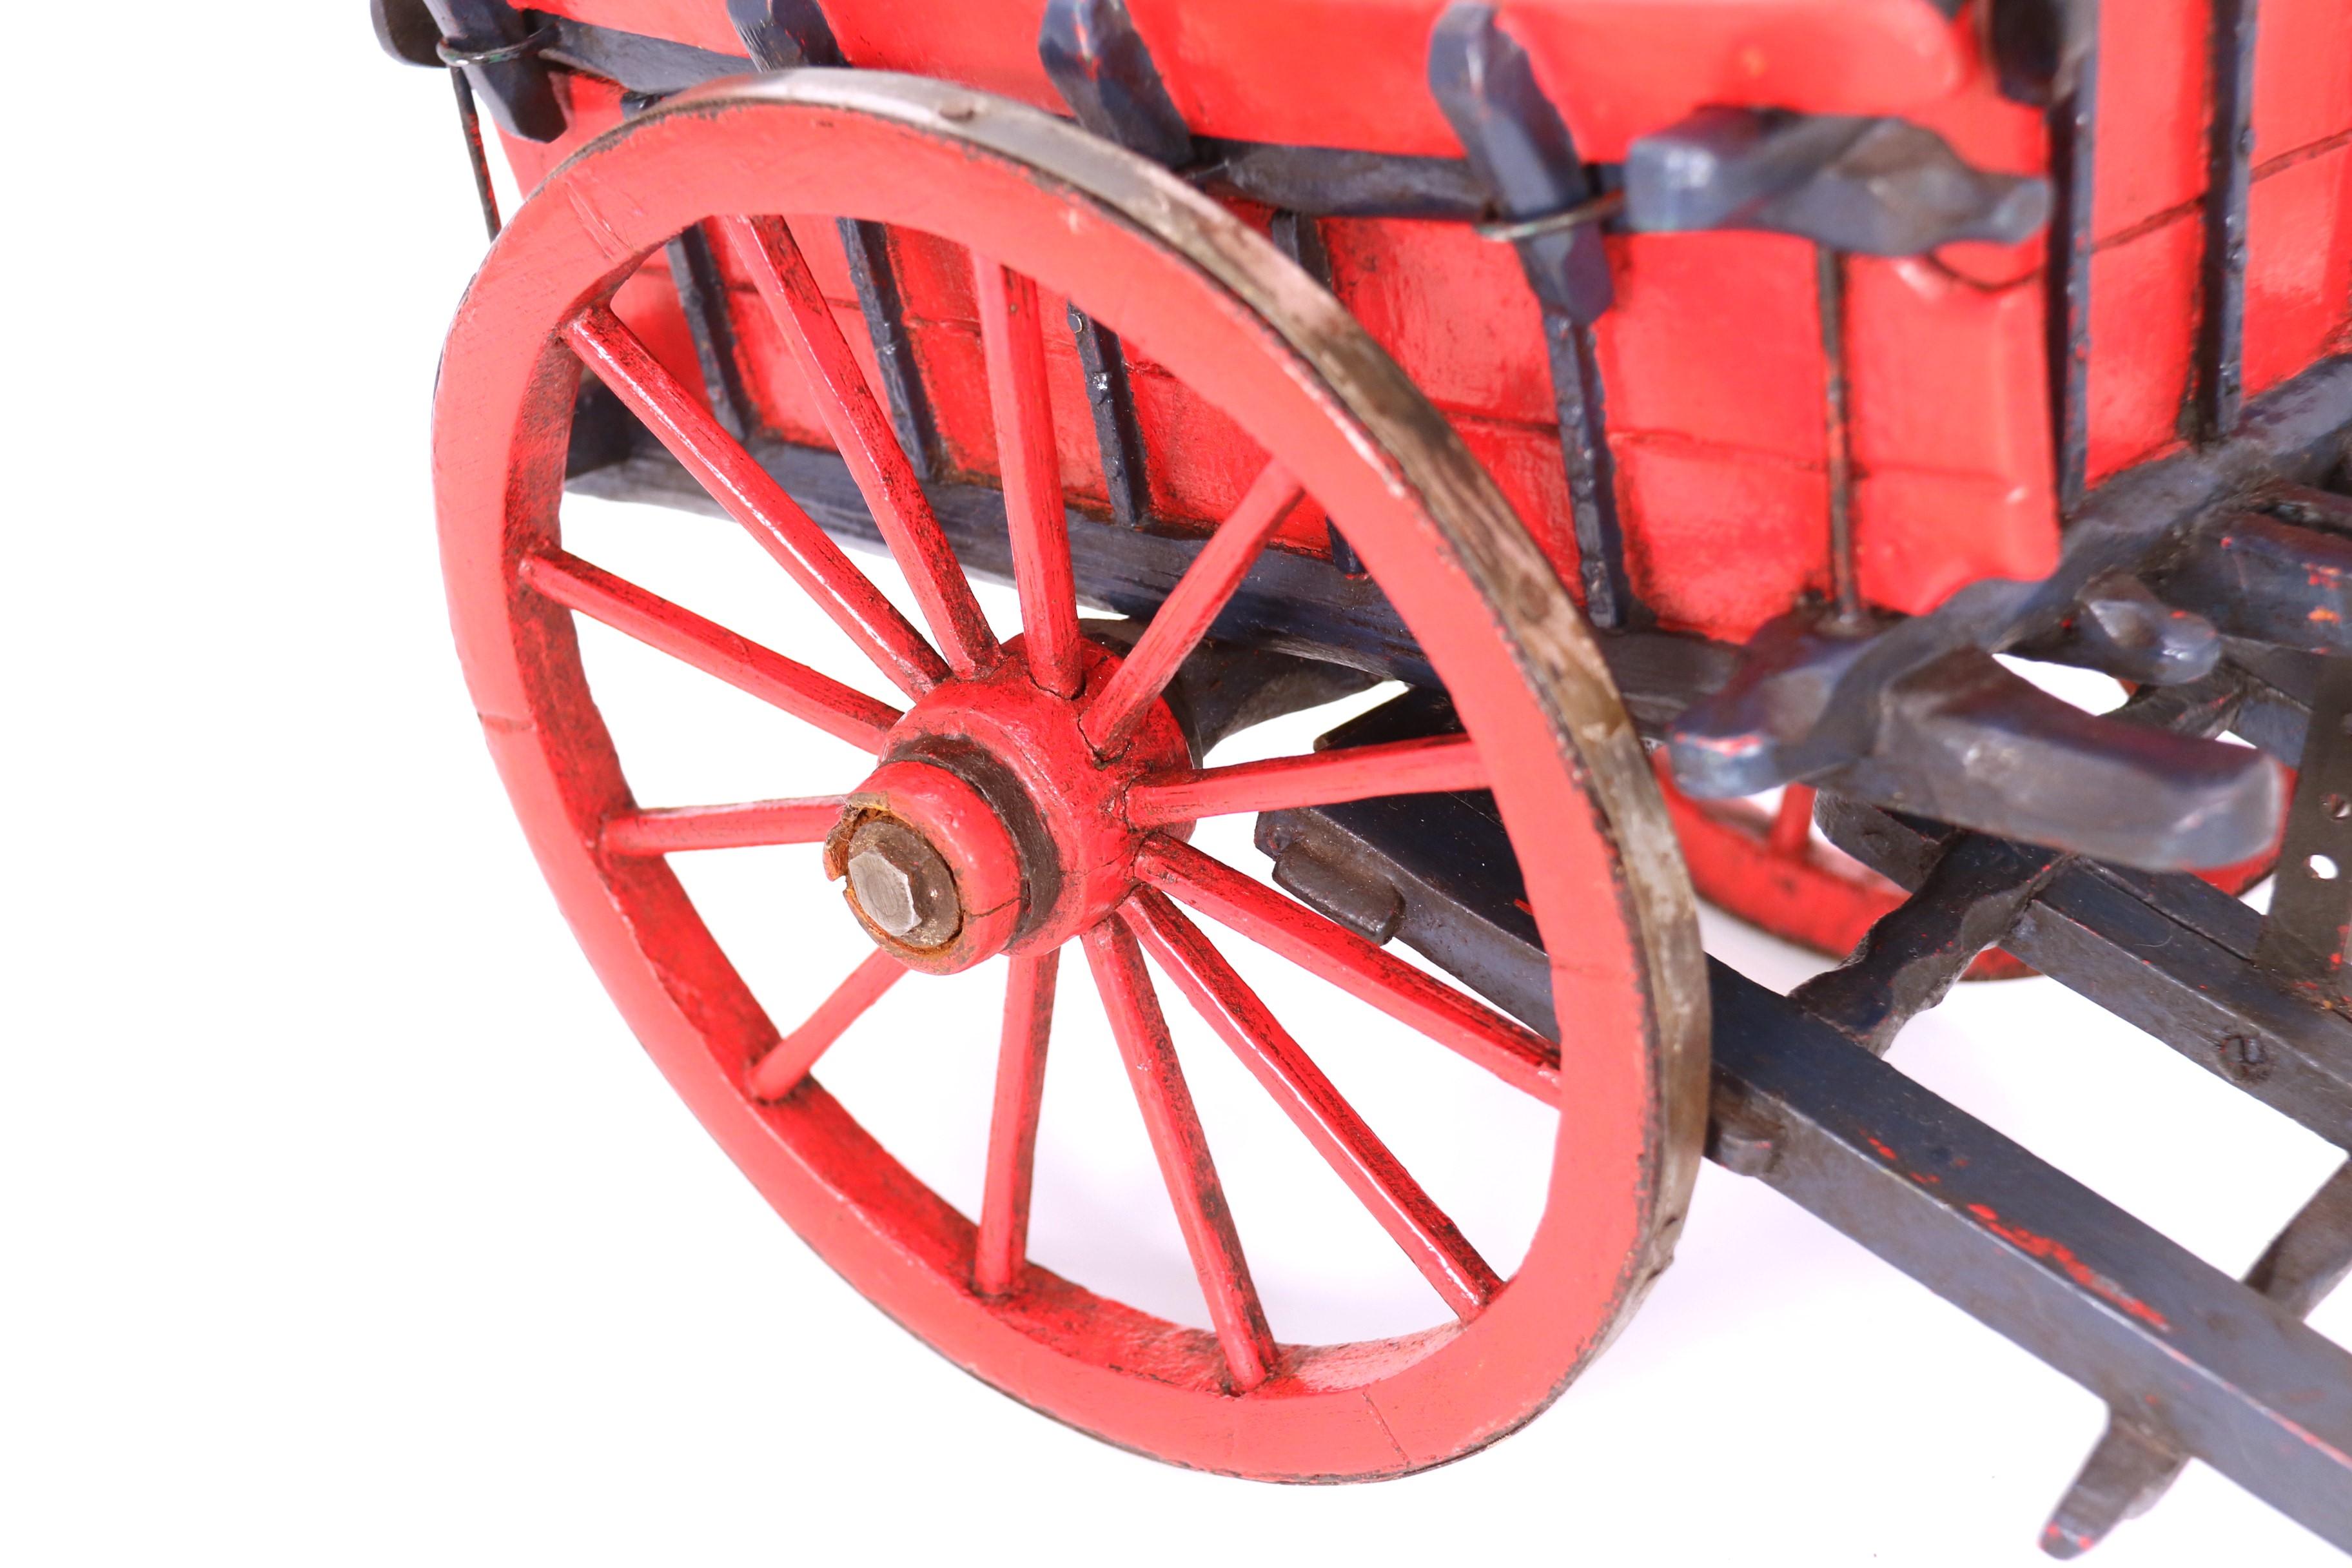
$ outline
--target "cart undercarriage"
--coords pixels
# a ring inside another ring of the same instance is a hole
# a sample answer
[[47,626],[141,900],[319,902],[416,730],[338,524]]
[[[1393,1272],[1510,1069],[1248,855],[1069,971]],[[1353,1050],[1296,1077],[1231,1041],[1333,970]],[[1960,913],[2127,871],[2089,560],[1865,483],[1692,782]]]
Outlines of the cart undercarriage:
[[[378,6],[404,53],[431,58],[530,138],[556,79],[616,84],[628,121],[549,175],[476,282],[445,363],[436,464],[468,677],[534,843],[616,995],[667,1070],[774,1203],[807,1233],[818,1195],[778,1195],[753,1141],[822,1093],[808,1067],[898,970],[863,970],[782,1039],[727,1010],[722,959],[671,953],[615,978],[627,932],[673,926],[659,856],[726,845],[824,840],[883,955],[944,972],[1005,951],[1013,957],[996,1116],[1033,1142],[1054,950],[1082,940],[1130,1057],[1165,1040],[1140,955],[1150,952],[1238,1049],[1269,1066],[1455,1310],[1465,1342],[1521,1292],[1545,1241],[1507,1290],[1385,1157],[1240,983],[1223,981],[1180,904],[1310,966],[1575,1114],[1577,1088],[1616,1106],[1643,1141],[1616,1167],[1631,1203],[1608,1237],[1613,1282],[1590,1301],[1571,1355],[1491,1406],[1429,1414],[1425,1447],[1396,1414],[1451,1341],[1355,1350],[1392,1453],[1362,1458],[1352,1428],[1260,1434],[1238,1415],[1213,1443],[1205,1418],[1087,1412],[1089,1386],[991,1335],[1030,1290],[1020,1261],[1026,1186],[977,1223],[939,1221],[967,1305],[997,1326],[940,1330],[861,1253],[834,1260],[965,1365],[1090,1431],[1209,1468],[1287,1479],[1392,1473],[1454,1457],[1516,1426],[1597,1349],[1664,1266],[1704,1120],[1705,1152],[1766,1183],[2106,1400],[2114,1415],[2042,1544],[2066,1557],[2152,1502],[2194,1457],[2352,1551],[2352,1357],[2301,1321],[2352,1269],[2352,1163],[2342,1167],[2235,1281],[1900,1073],[1882,1059],[1899,1030],[1973,972],[2030,965],[2335,1145],[2352,1151],[2352,360],[2338,343],[2249,398],[2242,387],[2250,76],[2218,88],[2195,440],[2091,479],[2084,412],[2089,156],[2080,39],[2050,53],[2055,552],[2040,572],[1979,574],[1916,614],[1855,584],[1843,351],[1833,340],[1829,558],[1822,590],[1738,639],[1660,617],[1627,563],[1591,326],[1610,307],[1602,226],[1681,224],[1623,162],[1587,165],[1491,12],[1431,43],[1430,79],[1469,156],[1379,153],[1191,133],[1118,4],[1055,3],[1039,46],[1076,126],[943,82],[838,68],[844,52],[813,5],[730,5],[743,54],[489,1],[432,0],[429,39],[411,7]],[[1408,383],[1361,356],[1345,311],[1322,314],[1332,266],[1318,221],[1367,217],[1481,224],[1517,252],[1542,311],[1580,620],[1487,532],[1500,492],[1461,477],[1451,431]],[[776,656],[562,552],[552,489],[733,515],[824,593],[846,581],[793,528],[936,574],[923,606],[939,654],[856,606],[835,617],[900,662],[917,746],[893,708],[816,696]],[[848,737],[894,733],[865,786],[841,800],[640,808],[614,764],[556,756],[598,726],[572,675],[568,611],[604,621]],[[1134,1071],[1217,1327],[1150,1374],[1231,1405],[1358,1387],[1267,1332],[1171,1059]],[[1786,785],[1798,832],[1747,827],[1701,890],[1736,903],[1871,897],[1869,925],[1844,964],[1781,997],[1702,957],[1649,754],[1671,759],[1677,813]],[[2012,179],[1916,150],[1860,208],[1787,210],[1732,225],[1810,236],[1824,258],[2003,233],[2026,198]],[[1001,465],[991,474],[955,458],[897,227],[924,227],[970,247]],[[1270,458],[1206,530],[1145,480],[1164,458],[1138,394],[1164,367],[1261,412],[1244,425]],[[1239,727],[1397,679],[1412,690],[1325,737],[1315,755],[1416,770],[1311,798],[1202,767],[1206,748]],[[982,731],[1118,777],[1111,842],[1056,825],[960,848],[959,812],[1008,820],[980,763],[940,760]],[[876,819],[916,825],[965,890],[950,944],[929,957],[856,879]],[[821,387],[831,441],[790,438],[763,407],[741,305],[762,300]],[[807,142],[845,163],[966,158],[984,192],[934,210],[805,165]],[[1581,1071],[1553,999],[1561,978],[1607,973],[1610,1005],[1579,994],[1579,1026],[1621,1006],[1641,1074],[1604,1089]],[[1236,876],[1170,838],[1193,811],[1256,812],[1255,840],[1295,904],[1219,879]],[[1042,343],[1066,334],[1083,374],[1098,491],[1066,496]],[[699,388],[664,371],[620,308],[641,258],[659,258]],[[2104,670],[2135,689],[2121,709],[2088,715],[2043,696],[1996,659],[2020,656]],[[1012,583],[1025,612],[1020,647],[954,629],[966,578]],[[1017,1330],[1066,1357],[1108,1308],[1038,1307]],[[1122,868],[1098,895],[1055,881],[1053,913],[1038,914],[1038,855]],[[826,226],[839,234],[855,311],[827,304],[803,250]],[[1608,908],[1622,949],[1559,952],[1563,910]],[[826,221],[792,229],[742,197],[764,170]],[[1593,801],[1539,859],[1528,843],[1530,801]],[[1030,911],[985,939],[971,886],[1009,878]],[[1426,959],[1480,1000],[1475,1016],[1412,981],[1391,952]],[[1525,712],[1463,678],[1474,668],[1526,678],[1550,694]],[[1076,239],[1034,240],[1007,215],[1034,191]],[[2250,61],[2252,7],[2217,9],[2215,45]],[[1193,192],[1260,212],[1269,247]],[[1805,845],[1805,808],[1826,838],[1882,884]],[[2232,896],[2276,863],[2267,916]],[[993,659],[1048,695],[1004,697]],[[1847,274],[1824,261],[1824,321]],[[707,174],[715,146],[752,170]]]

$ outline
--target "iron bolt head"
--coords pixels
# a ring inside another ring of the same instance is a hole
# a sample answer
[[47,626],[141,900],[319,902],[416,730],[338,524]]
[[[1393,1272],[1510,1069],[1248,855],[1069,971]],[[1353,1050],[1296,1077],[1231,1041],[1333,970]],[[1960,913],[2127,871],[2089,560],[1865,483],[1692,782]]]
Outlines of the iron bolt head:
[[2245,1083],[2259,1083],[2270,1076],[2274,1065],[2261,1041],[2250,1036],[2232,1035],[2220,1041],[2219,1048],[2224,1068],[2230,1077]]
[[847,849],[845,871],[854,905],[874,927],[909,948],[927,950],[943,946],[961,928],[962,912],[950,867],[922,836],[905,824],[889,817],[873,817],[857,826]]

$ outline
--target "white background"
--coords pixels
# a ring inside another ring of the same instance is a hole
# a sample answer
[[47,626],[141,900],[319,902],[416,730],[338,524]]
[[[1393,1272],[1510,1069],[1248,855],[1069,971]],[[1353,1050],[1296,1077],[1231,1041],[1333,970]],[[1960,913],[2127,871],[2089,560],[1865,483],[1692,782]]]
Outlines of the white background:
[[[357,0],[247,15],[175,5],[155,25],[59,9],[17,30],[13,184],[32,196],[13,289],[5,791],[8,980],[0,1054],[0,1560],[43,1563],[1001,1561],[2032,1563],[2039,1526],[2102,1426],[2098,1403],[1769,1192],[1707,1168],[1677,1264],[1612,1351],[1530,1428],[1465,1463],[1386,1486],[1286,1489],[1179,1473],[1044,1421],[947,1366],[845,1288],[776,1220],[668,1093],[607,1005],[531,867],[481,747],[446,637],[426,477],[427,405],[439,336],[481,245],[445,82],[378,56]],[[1904,1036],[1896,1063],[2223,1267],[2239,1270],[2332,1166],[2325,1147],[2047,982],[1970,990]],[[1198,1315],[1082,973],[1069,972],[1041,1180],[1080,1175],[1076,1196],[1040,1200],[1040,1242],[1166,1312]],[[1276,965],[1250,967],[1274,1004],[1436,1178],[1489,1158],[1501,1192],[1465,1199],[1465,1223],[1503,1238],[1529,1224],[1523,1112],[1462,1122],[1479,1097]],[[951,1196],[978,1148],[996,980],[896,995],[825,1072],[855,1106],[919,1142]],[[747,935],[754,980],[784,1016],[856,956],[845,919],[789,849],[688,874]],[[2201,1468],[2099,1553],[2109,1564],[2333,1562],[2318,1542]],[[1262,1263],[1277,1326],[1377,1324],[1414,1306],[1390,1268],[1315,1257],[1349,1222],[1309,1203],[1244,1235],[1306,1257]],[[592,642],[625,741],[709,742],[708,777],[759,775],[782,756],[740,710]],[[1181,1037],[1239,1203],[1281,1185],[1287,1136],[1196,1034]],[[787,636],[772,584],[733,571],[718,525],[677,523],[703,605]],[[1713,917],[1715,950],[1779,986],[1811,964]],[[579,523],[617,558],[659,525],[616,511]],[[2315,1320],[2345,1338],[2352,1300]]]

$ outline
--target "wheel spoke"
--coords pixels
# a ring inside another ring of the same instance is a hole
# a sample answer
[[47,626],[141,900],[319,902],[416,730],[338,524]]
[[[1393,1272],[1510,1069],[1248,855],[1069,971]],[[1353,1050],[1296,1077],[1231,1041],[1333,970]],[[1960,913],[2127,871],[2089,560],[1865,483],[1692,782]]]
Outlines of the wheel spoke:
[[1129,820],[1139,826],[1158,826],[1225,814],[1282,810],[1408,794],[1483,789],[1486,783],[1484,766],[1467,735],[1449,735],[1381,743],[1156,776],[1140,782],[1129,791],[1127,807]]
[[1779,855],[1790,856],[1800,855],[1810,842],[1815,792],[1811,786],[1791,784],[1785,787],[1769,832],[1769,847]]
[[797,1029],[778,1042],[751,1068],[748,1087],[753,1099],[769,1101],[782,1098],[804,1079],[825,1051],[898,980],[909,971],[888,952],[877,949],[866,957]]
[[1559,1095],[1558,1050],[1536,1033],[1402,961],[1319,914],[1186,845],[1162,835],[1153,837],[1137,858],[1138,879],[1321,976],[1537,1098],[1556,1105]]
[[1099,752],[1113,752],[1140,720],[1233,595],[1280,521],[1302,494],[1300,483],[1276,462],[1268,461],[1243,499],[1218,528],[1155,615],[1126,659],[1087,708],[1081,721],[1085,734]]
[[751,276],[815,394],[821,416],[949,662],[958,675],[968,676],[994,665],[999,648],[884,409],[877,400],[786,224],[778,217],[726,217],[719,221],[739,262]]
[[1076,695],[1082,684],[1078,617],[1057,451],[1047,390],[1045,356],[1037,290],[1031,279],[975,255],[973,260],[991,403],[996,433],[1007,521],[1027,658],[1033,677],[1043,689],[1066,697]]
[[1121,909],[1122,919],[1192,1002],[1457,1315],[1468,1319],[1487,1302],[1501,1284],[1499,1278],[1201,931],[1160,892],[1142,889]]
[[607,308],[596,305],[578,313],[567,326],[567,339],[582,359],[633,411],[701,485],[782,566],[885,674],[908,696],[919,696],[949,673],[938,653],[822,529]]
[[823,840],[841,816],[845,799],[838,795],[796,799],[778,799],[739,804],[632,810],[608,819],[601,835],[601,847],[608,855],[656,856],[673,852],[814,843]]
[[973,1274],[974,1289],[984,1296],[1011,1294],[1025,1259],[1035,1142],[1060,954],[1056,949],[1035,958],[1015,958],[1010,963]]
[[1136,940],[1115,917],[1097,924],[1084,937],[1091,970],[1111,1024],[1226,1361],[1230,1383],[1239,1392],[1265,1383],[1274,1365],[1275,1347],[1214,1165]]
[[866,752],[879,752],[888,729],[903,716],[900,711],[593,565],[556,550],[525,557],[518,567],[520,581],[554,602],[596,620],[722,680]]

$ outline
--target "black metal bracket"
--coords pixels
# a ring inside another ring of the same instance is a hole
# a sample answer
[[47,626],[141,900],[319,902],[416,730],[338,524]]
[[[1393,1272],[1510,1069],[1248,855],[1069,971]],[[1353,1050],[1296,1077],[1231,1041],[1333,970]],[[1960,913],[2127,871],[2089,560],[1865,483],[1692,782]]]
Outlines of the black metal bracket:
[[[931,478],[937,467],[937,437],[929,404],[914,355],[893,263],[887,225],[840,217],[836,226],[847,267],[875,349],[881,388],[898,441],[919,478]],[[757,68],[763,70],[842,66],[846,63],[824,13],[813,0],[729,0],[729,16]]]
[[2048,342],[2056,489],[2061,517],[2072,517],[2086,489],[2091,257],[2095,239],[2098,0],[1994,0],[1993,26],[1997,54],[2002,9],[2035,10],[2064,5],[2070,17],[2061,36],[2079,28],[2089,40],[2069,71],[2053,61],[2048,117],[2054,209],[2050,231]]
[[393,58],[405,64],[429,68],[441,66],[437,49],[442,40],[441,26],[422,0],[370,0],[371,22],[381,47]]
[[[2340,1147],[2352,1152],[2352,1018],[2316,1004],[2264,971],[2255,959],[2262,919],[2252,909],[2192,875],[2143,873],[2076,858],[2059,867],[2036,891],[2000,942],[2018,958],[2155,1037],[2191,1061]],[[1816,821],[1833,844],[1907,889],[1920,889],[1953,837],[1945,826],[1825,794],[1817,799]],[[1996,853],[2023,872],[2046,857],[2038,847],[2008,843]]]
[[2236,428],[2243,407],[2242,374],[2248,206],[2252,184],[2253,69],[2257,0],[2214,0],[2210,16],[2211,96],[2208,151],[2194,406],[2197,438],[2209,442],[2224,439]]
[[1915,896],[1876,921],[1844,963],[1802,983],[1789,999],[1871,1052],[1883,1057],[1908,1020],[1937,1005],[1981,952],[2004,942],[2030,902],[2069,858],[2061,851],[2044,849],[2019,856],[2004,841],[1965,833],[1945,847]]
[[1906,257],[1963,239],[2017,244],[2042,228],[2051,212],[2050,184],[2039,177],[1992,174],[1969,166],[1935,132],[1896,119],[1798,114],[1781,110],[1713,106],[1632,142],[1623,169],[1626,226],[1645,233],[1757,228],[1800,236],[1835,251]]
[[[1444,12],[1431,37],[1428,65],[1430,89],[1464,147],[1471,170],[1489,193],[1497,215],[1510,220],[1537,219],[1574,209],[1601,194],[1558,110],[1543,92],[1526,52],[1499,24],[1493,5],[1465,2]],[[1588,328],[1614,303],[1614,286],[1601,233],[1593,225],[1573,225],[1528,235],[1515,242],[1530,284],[1540,302]]]
[[[2335,500],[2300,486],[2336,467],[2352,424],[2352,355],[2320,363],[2252,405],[2239,435],[2221,446],[2134,468],[2103,485],[2077,511],[2057,571],[2036,584],[1988,579],[1963,589],[1935,612],[1856,637],[1801,613],[1768,626],[1749,644],[1730,682],[1676,719],[1667,733],[1679,787],[1698,797],[1739,796],[1797,780],[2006,836],[2144,865],[2217,864],[2267,846],[2284,800],[2232,747],[2138,731],[2054,706],[1990,658],[2016,648],[2107,665],[2139,681],[2195,677],[2210,664],[2210,622],[2154,613],[2119,583],[2147,574],[2179,609],[2211,611],[2231,625],[2277,637],[2283,622],[2301,627],[2302,647],[2336,647],[2328,617],[2345,610],[2347,537],[2334,531]],[[2191,832],[2177,810],[2212,808]],[[1955,750],[1992,743],[1954,768]],[[2258,565],[2273,592],[2252,595]],[[2122,786],[2124,795],[2079,794]]]
[[1108,498],[1114,521],[1125,527],[1139,527],[1148,521],[1150,510],[1145,447],[1122,343],[1110,330],[1071,305],[1066,314],[1085,379]]
[[1985,16],[1986,45],[2003,94],[2015,101],[2044,107],[2058,104],[2074,93],[2096,47],[2098,0],[1989,0]]
[[[1982,834],[1962,831],[1944,840],[1912,897],[1874,923],[1853,952],[1839,967],[1807,980],[1790,998],[1875,1054],[1884,1055],[1909,1019],[1937,1005],[1980,953],[2007,941],[2033,900],[2071,861],[2063,850],[2019,847]],[[2235,682],[2219,674],[2189,686],[2144,687],[2117,716],[2119,721],[2207,739],[2227,728],[2238,709]]]
[[2261,967],[2335,1006],[2352,1003],[2352,975],[2346,973],[2347,940],[2352,940],[2352,658],[2325,659],[2315,683],[2300,771],[2277,867],[2271,904],[2253,956]]
[[1320,216],[1339,216],[1475,221],[1490,216],[1489,195],[1464,160],[1361,152],[1358,150],[1251,142],[1194,136],[1195,161],[1181,173],[1192,182],[1274,208]]
[[[1585,613],[1602,630],[1638,627],[1650,623],[1630,579],[1606,429],[1605,399],[1591,326],[1614,303],[1613,279],[1598,225],[1533,226],[1513,243],[1543,312]],[[1538,219],[1577,209],[1601,194],[1557,109],[1543,93],[1526,51],[1500,26],[1493,5],[1467,0],[1444,13],[1432,35],[1428,62],[1429,86],[1499,214],[1507,220]]]
[[[2242,505],[2220,509],[2184,532],[2176,546],[2146,571],[2157,595],[2171,605],[2194,614],[2231,639],[2331,657],[2352,656],[2352,536],[2328,528],[2326,516],[2352,510],[2352,500],[2331,497],[2328,510],[2278,500],[2259,492]],[[2319,526],[2300,519],[2319,518]]]
[[807,66],[837,67],[846,64],[824,15],[814,0],[728,0],[728,16],[752,60],[764,71]]
[[425,0],[446,52],[438,57],[464,73],[473,92],[488,104],[497,121],[507,133],[541,143],[555,140],[565,129],[565,115],[540,52],[553,39],[503,0]]
[[727,286],[703,228],[698,226],[685,229],[667,246],[667,260],[696,353],[711,413],[724,429],[740,439],[751,434],[754,426],[753,405],[743,380],[732,319],[728,307]]
[[1192,139],[1122,0],[1051,0],[1041,25],[1037,48],[1048,76],[1082,126],[1096,134],[1171,168],[1181,168],[1194,160]]
[[[1084,128],[1167,167],[1181,168],[1194,162],[1194,145],[1122,0],[1051,0],[1040,25],[1039,58],[1060,95]],[[1115,333],[1071,306],[1068,318],[1086,378],[1105,488],[1115,520],[1126,527],[1138,527],[1149,514],[1148,457],[1122,344]]]

